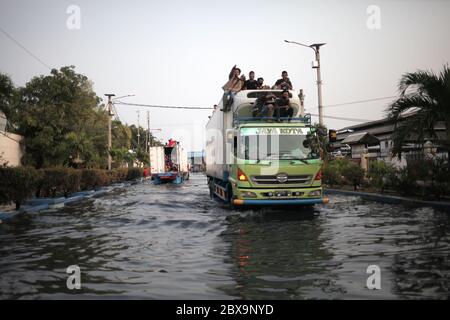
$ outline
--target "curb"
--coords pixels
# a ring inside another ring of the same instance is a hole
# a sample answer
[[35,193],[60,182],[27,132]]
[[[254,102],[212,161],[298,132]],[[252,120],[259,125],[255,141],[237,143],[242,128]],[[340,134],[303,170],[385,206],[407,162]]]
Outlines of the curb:
[[352,191],[336,189],[325,188],[324,193],[329,195],[332,194],[342,195],[357,196],[367,200],[384,203],[391,204],[401,204],[407,206],[425,207],[426,206],[431,207],[435,209],[447,212],[450,212],[450,202],[443,202],[420,200],[414,199],[397,196],[392,196],[380,194],[364,192]]
[[26,200],[24,205],[17,211],[9,212],[0,212],[0,224],[4,222],[10,221],[18,217],[19,215],[27,213],[35,213],[41,211],[46,210],[53,206],[57,204],[62,204],[65,206],[69,206],[80,202],[86,199],[91,198],[97,198],[102,196],[112,191],[122,188],[141,183],[146,180],[141,181],[137,180],[138,181],[128,181],[122,182],[116,185],[112,185],[107,187],[102,187],[97,190],[81,191],[71,194],[71,196],[67,198],[63,197],[53,198],[37,198]]

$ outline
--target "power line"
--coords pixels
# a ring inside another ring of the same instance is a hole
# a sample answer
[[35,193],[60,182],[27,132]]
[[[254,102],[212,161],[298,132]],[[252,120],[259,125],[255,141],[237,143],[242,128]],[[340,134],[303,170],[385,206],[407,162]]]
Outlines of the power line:
[[0,26],[0,31],[7,37],[12,41],[26,52],[32,57],[36,60],[41,64],[50,70],[52,70],[52,68],[42,60],[34,54],[18,41],[2,28]]
[[176,106],[172,106],[152,105],[147,104],[127,103],[123,102],[117,101],[119,102],[115,102],[115,104],[133,106],[137,106],[150,108],[154,108],[173,109],[179,109],[198,110],[211,110],[214,108],[210,107],[196,107]]
[[[331,116],[327,116],[323,115],[324,118],[327,118],[339,120],[343,120],[357,122],[365,122],[376,121],[374,120],[365,119],[351,118],[343,117]],[[311,114],[311,116],[318,117],[318,115],[316,114]]]
[[384,100],[395,98],[397,97],[395,96],[390,96],[388,97],[382,97],[370,99],[355,101],[354,101],[343,103],[328,105],[322,106],[325,107],[334,107],[350,105],[369,102],[375,101]]

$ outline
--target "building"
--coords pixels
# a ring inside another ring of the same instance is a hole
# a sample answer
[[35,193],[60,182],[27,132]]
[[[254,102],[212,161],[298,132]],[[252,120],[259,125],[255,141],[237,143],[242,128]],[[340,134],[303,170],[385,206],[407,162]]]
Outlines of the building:
[[0,165],[6,164],[9,166],[21,166],[21,159],[23,155],[23,148],[21,144],[23,137],[19,135],[7,132],[6,131],[6,127],[7,121],[6,117],[4,113],[0,111]]
[[[337,140],[333,145],[335,152],[339,152],[343,154],[348,154],[351,148],[351,157],[354,159],[360,159],[363,152],[370,159],[383,160],[391,163],[397,166],[404,167],[409,159],[419,157],[423,155],[423,146],[416,141],[414,136],[411,136],[409,141],[405,144],[401,161],[396,157],[392,157],[393,137],[394,129],[395,125],[392,119],[384,118],[386,119],[377,120],[343,128],[337,131]],[[446,140],[446,129],[444,121],[440,121],[435,124],[435,130],[437,139],[430,138],[425,140],[432,143],[437,153],[441,155],[447,155],[439,146],[438,140]],[[413,114],[407,114],[404,118],[411,116]]]

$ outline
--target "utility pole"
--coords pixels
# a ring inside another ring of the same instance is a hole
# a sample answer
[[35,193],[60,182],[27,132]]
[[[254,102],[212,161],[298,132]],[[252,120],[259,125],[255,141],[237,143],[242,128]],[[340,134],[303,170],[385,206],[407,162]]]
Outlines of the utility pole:
[[104,95],[108,97],[107,109],[108,111],[108,170],[111,170],[111,166],[112,160],[110,152],[111,152],[112,144],[111,134],[112,126],[112,117],[114,114],[112,110],[112,97],[116,96],[114,95],[116,94],[106,94]]
[[319,123],[322,127],[323,123],[323,113],[322,92],[322,84],[320,66],[320,53],[319,51],[321,46],[325,45],[325,43],[314,43],[316,44],[307,45],[293,41],[283,40],[287,43],[291,43],[306,47],[308,47],[314,50],[315,54],[315,61],[313,61],[312,66],[313,69],[317,69],[317,76],[318,98],[318,105],[319,119]]
[[319,124],[323,126],[323,113],[322,92],[322,84],[320,66],[320,51],[319,53],[320,47],[325,44],[314,44],[310,47],[314,48],[316,61],[315,65],[313,62],[313,68],[317,68],[317,77],[318,97],[318,102],[319,120]]
[[138,119],[137,136],[137,150],[139,150],[140,146],[140,112],[141,111],[137,110]]

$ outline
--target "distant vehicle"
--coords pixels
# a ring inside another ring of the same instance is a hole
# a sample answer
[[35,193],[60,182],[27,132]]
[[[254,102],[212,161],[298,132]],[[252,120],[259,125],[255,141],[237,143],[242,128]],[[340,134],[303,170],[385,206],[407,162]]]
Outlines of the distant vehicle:
[[271,93],[280,97],[282,90],[243,90],[234,96],[230,111],[224,110],[222,100],[208,122],[206,129],[206,172],[211,197],[224,201],[232,207],[250,205],[264,206],[269,205],[296,205],[300,206],[311,205],[328,202],[328,198],[324,197],[322,191],[322,163],[316,130],[311,124],[310,115],[301,115],[300,102],[294,91],[290,91],[290,99],[294,112],[294,118],[278,120],[257,118],[252,117],[252,107],[257,97]]
[[150,148],[150,159],[151,177],[155,184],[170,183],[179,184],[189,179],[189,168],[187,154],[185,150],[180,146],[179,142],[173,140],[169,140],[169,143],[161,147],[154,147]]

